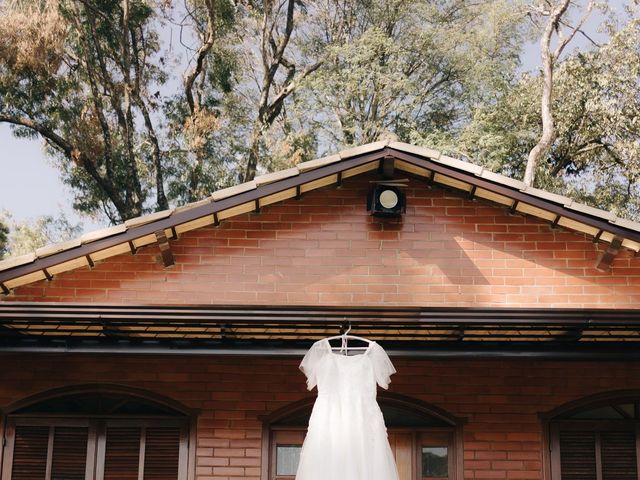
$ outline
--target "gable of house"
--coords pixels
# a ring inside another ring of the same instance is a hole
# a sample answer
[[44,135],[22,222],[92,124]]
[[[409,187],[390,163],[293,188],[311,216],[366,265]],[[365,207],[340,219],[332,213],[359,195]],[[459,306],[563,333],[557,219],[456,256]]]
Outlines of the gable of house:
[[[524,187],[521,183],[427,149],[400,144],[380,142],[271,174],[217,193],[203,202],[133,220],[104,231],[92,232],[73,242],[46,247],[27,258],[11,259],[0,264],[0,280],[6,290],[15,289],[5,300],[31,301],[184,304],[251,304],[475,306],[615,308],[636,307],[639,301],[640,267],[634,257],[640,247],[639,225],[554,194]],[[366,196],[385,162],[390,162],[396,177],[407,177],[407,212],[399,219],[378,218],[367,213]],[[162,236],[176,264],[165,269],[157,246]],[[602,271],[597,268],[608,253],[613,267]]]

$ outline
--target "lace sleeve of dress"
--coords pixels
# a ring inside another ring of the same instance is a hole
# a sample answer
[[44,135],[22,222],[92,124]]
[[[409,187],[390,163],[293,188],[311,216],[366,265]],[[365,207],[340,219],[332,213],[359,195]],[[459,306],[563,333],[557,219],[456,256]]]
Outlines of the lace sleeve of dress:
[[383,348],[378,343],[374,343],[371,350],[373,369],[376,381],[382,388],[387,389],[391,381],[390,378],[396,371],[387,354]]
[[300,363],[299,368],[305,375],[307,379],[307,390],[312,390],[317,384],[317,366],[319,361],[325,352],[324,346],[320,340],[319,342],[314,343],[305,355]]

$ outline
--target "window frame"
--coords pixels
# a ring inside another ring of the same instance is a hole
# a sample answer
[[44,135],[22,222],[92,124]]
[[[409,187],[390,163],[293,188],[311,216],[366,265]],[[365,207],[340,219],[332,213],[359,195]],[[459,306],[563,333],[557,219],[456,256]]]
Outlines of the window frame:
[[[546,413],[538,414],[542,424],[542,444],[543,476],[544,480],[561,480],[560,445],[560,431],[592,431],[597,435],[602,432],[611,431],[631,431],[635,432],[636,448],[636,468],[640,479],[640,406],[640,390],[621,390],[601,393],[577,399],[562,405]],[[581,412],[621,403],[633,403],[636,407],[635,418],[621,419],[605,419],[569,418]],[[596,462],[600,455],[596,445]],[[599,470],[597,470],[598,480],[601,476]]]
[[[381,392],[377,398],[379,404],[401,408],[435,418],[449,425],[428,427],[423,426],[411,427],[399,427],[387,426],[388,433],[412,433],[412,468],[415,473],[415,480],[430,480],[430,477],[421,477],[421,461],[422,447],[421,436],[425,434],[438,435],[445,435],[449,437],[448,451],[449,461],[449,480],[459,480],[463,478],[464,468],[464,458],[463,427],[466,422],[466,418],[456,417],[441,409],[416,399],[390,392]],[[302,432],[303,439],[308,426],[282,425],[278,423],[294,417],[311,408],[317,399],[314,395],[285,406],[270,414],[260,417],[263,423],[261,480],[275,480],[276,445],[274,432]],[[288,477],[277,477],[288,480]],[[443,480],[440,476],[436,480]]]
[[[104,451],[99,451],[106,446],[106,426],[132,426],[144,429],[150,427],[178,427],[180,432],[178,458],[178,480],[195,480],[197,425],[198,410],[188,408],[173,400],[140,389],[99,384],[101,385],[85,385],[62,388],[40,393],[19,401],[0,411],[0,480],[10,480],[13,467],[13,451],[16,427],[23,426],[72,427],[88,427],[87,452],[87,471],[92,473],[86,480],[101,480],[104,469]],[[165,415],[61,413],[17,413],[23,408],[49,400],[54,400],[58,398],[85,394],[113,394],[122,395],[138,401],[161,405],[173,409],[176,415]],[[141,443],[146,442],[146,437],[141,436]],[[102,466],[97,462],[102,454]]]

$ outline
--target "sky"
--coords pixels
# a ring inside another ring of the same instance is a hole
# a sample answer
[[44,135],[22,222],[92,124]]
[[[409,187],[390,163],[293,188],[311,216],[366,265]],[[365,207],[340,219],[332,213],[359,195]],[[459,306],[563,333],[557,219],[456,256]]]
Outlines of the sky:
[[[21,139],[14,137],[8,125],[0,122],[0,211],[7,210],[16,221],[25,221],[44,215],[57,215],[62,211],[73,224],[83,224],[84,231],[90,231],[107,225],[106,219],[90,219],[75,212],[72,207],[73,196],[70,189],[61,181],[59,171],[52,166],[52,161],[45,156],[40,140]],[[540,64],[538,42],[532,42],[525,47],[522,59],[524,70],[536,70]],[[601,15],[593,15],[585,29],[591,35],[600,40],[604,38],[597,31],[597,27],[602,19]],[[571,49],[588,47],[588,41],[581,36],[577,36],[572,44]],[[167,26],[163,36],[176,39],[177,32]],[[620,9],[624,0],[612,0],[608,3],[615,9]]]

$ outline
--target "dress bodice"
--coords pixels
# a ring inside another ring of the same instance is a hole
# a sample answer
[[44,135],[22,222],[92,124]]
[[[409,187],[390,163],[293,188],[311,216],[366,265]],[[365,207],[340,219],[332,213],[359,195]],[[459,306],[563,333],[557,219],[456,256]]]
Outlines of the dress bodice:
[[389,385],[391,375],[396,371],[384,349],[377,342],[372,341],[363,353],[350,356],[334,353],[328,340],[324,338],[314,343],[301,362],[300,368],[307,377],[307,387],[309,391],[317,385],[319,395],[328,395],[332,394],[354,396],[354,395],[376,397],[376,383],[386,390]]

